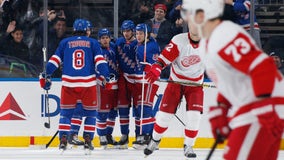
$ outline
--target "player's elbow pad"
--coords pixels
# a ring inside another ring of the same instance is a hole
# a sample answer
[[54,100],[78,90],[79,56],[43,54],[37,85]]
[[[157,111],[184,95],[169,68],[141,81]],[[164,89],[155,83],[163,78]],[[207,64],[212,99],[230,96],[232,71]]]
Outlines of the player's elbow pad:
[[250,76],[251,76],[254,93],[256,97],[260,97],[264,96],[271,95],[272,92],[274,87],[275,79],[277,74],[277,70],[276,66],[271,58],[268,58],[258,65],[250,72]]

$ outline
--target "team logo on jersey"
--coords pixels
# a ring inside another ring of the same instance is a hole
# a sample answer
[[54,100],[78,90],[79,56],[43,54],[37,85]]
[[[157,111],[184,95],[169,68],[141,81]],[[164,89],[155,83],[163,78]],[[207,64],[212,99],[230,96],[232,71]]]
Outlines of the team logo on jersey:
[[188,67],[195,64],[199,63],[201,60],[199,56],[197,55],[189,55],[191,56],[186,56],[182,57],[181,63],[184,67]]
[[26,116],[20,107],[11,93],[9,93],[2,104],[1,103],[0,110],[0,120],[26,120]]

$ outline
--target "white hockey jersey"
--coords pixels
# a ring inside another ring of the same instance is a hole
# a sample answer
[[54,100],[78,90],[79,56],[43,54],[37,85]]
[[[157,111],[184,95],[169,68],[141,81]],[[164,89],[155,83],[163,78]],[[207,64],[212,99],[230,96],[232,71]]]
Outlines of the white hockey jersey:
[[189,37],[189,33],[183,33],[177,35],[173,37],[171,41],[165,48],[162,52],[162,54],[158,57],[158,61],[164,64],[164,66],[171,64],[172,64],[171,68],[170,79],[174,81],[183,82],[192,82],[201,84],[203,83],[205,67],[203,63],[201,61],[199,50],[199,45],[198,43],[196,44],[191,41]]
[[[227,21],[223,21],[212,33],[209,39],[203,39],[200,43],[200,52],[205,53],[201,57],[206,67],[206,72],[211,79],[216,85],[220,96],[225,98],[232,106],[229,112],[229,116],[234,117],[237,112],[244,106],[250,104],[259,100],[258,96],[270,94],[273,97],[284,97],[284,84],[283,77],[278,71],[273,62],[263,51],[259,49],[254,41],[244,29],[234,23]],[[251,117],[245,120],[252,120],[254,119]],[[260,110],[261,113],[264,110]],[[244,122],[239,122],[240,124]]]

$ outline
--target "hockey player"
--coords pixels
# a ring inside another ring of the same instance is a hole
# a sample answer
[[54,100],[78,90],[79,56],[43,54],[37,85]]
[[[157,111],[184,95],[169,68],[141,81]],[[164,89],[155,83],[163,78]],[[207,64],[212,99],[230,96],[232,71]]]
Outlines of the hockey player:
[[[153,101],[155,96],[158,89],[158,84],[149,84],[145,79],[143,72],[148,72],[151,66],[155,61],[160,53],[160,49],[158,43],[150,36],[151,28],[146,24],[138,24],[135,29],[136,31],[136,36],[138,43],[136,47],[136,72],[135,89],[136,93],[134,99],[134,103],[137,104],[137,108],[135,112],[135,121],[136,127],[135,131],[136,135],[136,141],[133,142],[133,147],[136,149],[144,149],[149,142],[153,129],[153,125],[155,120],[152,113]],[[143,89],[144,86],[144,91]]]
[[[134,47],[136,46],[137,42],[134,36],[135,25],[134,25],[133,21],[129,20],[124,20],[121,26],[121,31],[123,35],[123,37],[118,38],[116,42],[116,44],[118,48],[118,58],[120,74],[118,82],[118,108],[120,123],[120,127],[121,133],[122,135],[118,144],[122,148],[127,148],[129,140],[128,141],[129,127],[129,114],[132,100],[134,96],[135,92],[134,88],[135,74],[135,64],[136,66],[135,52]],[[135,109],[134,107],[131,109]]]
[[206,71],[211,79],[216,85],[219,93],[217,97],[217,106],[209,109],[209,118],[213,135],[220,143],[228,137],[228,142],[225,148],[224,159],[229,160],[276,160],[283,130],[283,123],[279,117],[283,118],[284,100],[284,87],[283,76],[278,72],[276,67],[271,58],[260,50],[251,36],[241,27],[229,21],[221,21],[220,17],[223,15],[224,0],[188,0],[184,7],[185,7],[192,20],[197,24],[200,29],[203,38],[200,44],[200,50],[205,52],[203,58],[206,67]]
[[[75,109],[71,120],[71,124],[70,133],[68,139],[68,143],[72,145],[84,145],[84,142],[79,139],[78,137],[78,133],[80,129],[81,123],[82,125],[82,120],[84,113],[84,111],[81,103],[78,103]],[[83,21],[85,21],[87,25],[86,36],[89,37],[92,33],[93,26],[90,21],[86,20]]]
[[60,110],[59,129],[59,135],[60,143],[59,148],[65,150],[67,146],[67,139],[70,129],[71,118],[77,103],[81,102],[84,109],[84,116],[86,116],[83,136],[85,141],[84,149],[94,150],[92,143],[94,135],[95,125],[95,116],[97,107],[96,86],[96,82],[95,69],[102,75],[105,81],[109,80],[108,66],[102,54],[101,48],[96,40],[86,37],[86,33],[87,25],[85,21],[81,19],[76,19],[73,25],[74,36],[62,40],[54,55],[49,60],[46,66],[46,73],[41,74],[40,81],[41,87],[45,89],[50,89],[50,77],[54,71],[58,68],[61,63],[63,64],[62,84],[61,93]]
[[[162,69],[171,64],[172,64],[170,78],[171,81],[176,81],[176,83],[168,83],[163,96],[160,108],[155,118],[156,120],[151,140],[144,152],[145,156],[151,154],[158,146],[161,140],[163,134],[167,129],[171,120],[176,112],[183,96],[185,97],[186,103],[186,110],[185,117],[187,118],[184,133],[185,133],[184,148],[184,155],[189,158],[193,158],[197,156],[193,151],[192,146],[193,146],[198,133],[200,120],[201,120],[201,114],[203,111],[203,89],[202,85],[204,76],[205,67],[200,58],[199,43],[200,37],[199,37],[197,28],[188,20],[189,33],[184,33],[174,36],[170,43],[164,49],[156,62],[152,66],[150,72],[146,75],[146,79],[151,83],[154,83],[160,76]],[[200,84],[200,86],[191,86],[189,83]]]
[[[111,34],[109,30],[105,28],[99,30],[98,35],[99,42],[100,42],[104,58],[105,58],[108,64],[108,67],[110,74],[111,81],[109,82],[110,88],[103,88],[102,85],[98,86],[98,99],[99,97],[98,105],[98,109],[96,122],[97,132],[99,136],[100,141],[100,145],[104,148],[107,148],[107,145],[117,145],[117,143],[113,138],[112,136],[113,128],[115,124],[115,119],[117,115],[117,100],[118,86],[117,82],[118,76],[118,68],[117,57],[118,51],[117,53],[117,48],[114,43],[111,42]],[[101,84],[100,78],[98,78],[99,84]],[[99,74],[98,77],[100,76]]]

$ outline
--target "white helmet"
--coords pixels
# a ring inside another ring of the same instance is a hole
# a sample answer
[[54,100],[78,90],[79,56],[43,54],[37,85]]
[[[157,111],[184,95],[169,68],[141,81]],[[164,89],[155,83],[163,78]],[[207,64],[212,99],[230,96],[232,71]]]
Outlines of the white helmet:
[[204,11],[204,22],[205,22],[212,19],[220,17],[223,15],[224,7],[224,0],[183,0],[183,2],[182,9],[189,13],[192,17],[192,21],[194,21],[193,17],[194,17],[197,11],[202,10]]

